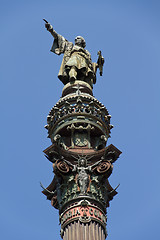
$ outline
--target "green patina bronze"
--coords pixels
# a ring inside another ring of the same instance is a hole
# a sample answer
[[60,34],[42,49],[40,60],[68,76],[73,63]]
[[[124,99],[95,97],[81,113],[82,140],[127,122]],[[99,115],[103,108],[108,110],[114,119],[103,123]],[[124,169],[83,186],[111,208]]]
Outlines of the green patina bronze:
[[45,26],[46,28],[51,34],[54,38],[54,41],[52,46],[51,51],[57,55],[64,54],[62,63],[59,71],[58,78],[65,84],[76,81],[78,79],[88,83],[91,87],[96,83],[96,72],[98,67],[100,70],[100,75],[102,76],[103,69],[104,59],[101,54],[101,51],[98,52],[98,58],[97,63],[93,63],[91,57],[90,53],[85,49],[86,43],[84,38],[78,35],[75,39],[75,44],[72,43],[67,40],[53,29],[52,25],[50,24],[45,20],[46,22]]
[[[62,91],[62,96],[60,99],[50,111],[47,120],[47,124],[45,127],[48,131],[48,136],[51,140],[52,145],[44,151],[45,155],[53,165],[54,178],[50,185],[46,188],[42,185],[44,193],[51,202],[52,206],[59,209],[60,216],[64,216],[61,220],[62,226],[61,235],[63,238],[64,229],[71,220],[74,221],[73,214],[76,209],[83,203],[86,207],[92,206],[86,211],[90,211],[90,216],[84,215],[80,216],[80,214],[76,216],[76,220],[86,223],[90,221],[93,214],[93,206],[96,206],[95,213],[96,221],[99,221],[104,229],[104,220],[106,212],[106,208],[109,207],[109,203],[117,193],[111,186],[108,179],[112,173],[113,168],[113,164],[118,158],[121,153],[116,147],[112,145],[106,146],[110,134],[113,127],[110,123],[111,116],[105,106],[94,97],[92,91],[93,84],[96,83],[96,72],[98,67],[102,76],[104,60],[99,50],[98,55],[98,60],[96,64],[92,62],[90,54],[85,48],[85,39],[79,36],[75,40],[75,44],[66,40],[64,37],[56,33],[52,26],[46,21],[45,27],[51,33],[54,38],[53,45],[51,51],[58,55],[64,54],[58,77],[65,85]],[[75,210],[70,211],[65,215],[66,210],[72,208]],[[101,213],[98,220],[97,213]],[[102,220],[100,216],[103,216],[103,222]]]

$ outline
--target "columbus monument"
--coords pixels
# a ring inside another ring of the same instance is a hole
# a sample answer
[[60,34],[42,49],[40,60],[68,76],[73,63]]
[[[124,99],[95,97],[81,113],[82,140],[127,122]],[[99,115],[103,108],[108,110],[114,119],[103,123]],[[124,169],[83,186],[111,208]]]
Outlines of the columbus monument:
[[98,69],[101,77],[103,72],[104,59],[100,51],[98,51],[98,58],[97,62],[92,62],[90,53],[85,49],[86,45],[85,39],[80,36],[76,36],[74,45],[56,32],[53,28],[51,24],[44,19],[46,28],[54,38],[53,44],[51,48],[52,52],[58,55],[63,54],[63,58],[58,75],[58,77],[64,85],[61,98],[53,107],[50,111],[47,117],[47,124],[45,127],[48,131],[48,136],[51,140],[51,146],[44,150],[45,156],[53,165],[54,176],[52,181],[49,186],[45,188],[41,183],[43,193],[51,203],[53,207],[59,210],[59,219],[61,226],[60,234],[63,240],[105,240],[107,236],[106,224],[107,220],[107,207],[109,207],[109,203],[117,193],[116,188],[112,188],[108,180],[113,171],[113,165],[121,153],[113,144],[107,146],[107,141],[110,136],[110,132],[113,127],[110,123],[111,116],[105,106],[93,96],[93,86],[96,82],[96,73]]

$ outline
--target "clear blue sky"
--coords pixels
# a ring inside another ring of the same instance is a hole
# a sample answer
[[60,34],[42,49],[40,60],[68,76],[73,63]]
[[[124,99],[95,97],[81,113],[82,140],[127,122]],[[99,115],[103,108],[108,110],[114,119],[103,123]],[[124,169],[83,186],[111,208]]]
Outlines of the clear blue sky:
[[109,140],[108,145],[112,143],[120,149],[123,153],[114,166],[114,171],[109,180],[113,187],[120,183],[119,194],[114,198],[108,211],[108,240],[143,240],[160,239],[159,219],[160,211],[160,163],[159,159],[160,85],[160,2],[153,0],[117,0],[87,1],[40,1],[32,0],[22,1],[0,0],[0,22],[1,26],[0,43],[0,64],[1,144],[1,154],[0,181],[1,185],[0,212],[0,219],[1,239],[9,240],[48,239],[59,239],[58,211],[51,207],[50,202],[45,200],[45,196],[41,194],[40,181],[47,187],[52,180],[53,176],[51,163],[46,160],[42,151],[51,144],[45,128],[47,114],[60,97],[63,86],[57,77],[62,57],[55,55],[49,51],[52,44],[52,37],[44,28],[43,17],[52,23],[56,31],[72,42],[77,35],[82,35],[86,40],[86,49],[90,51],[93,61],[97,61],[97,51],[101,49],[105,60],[104,73],[103,77],[98,77],[97,83],[94,88],[94,96],[105,105],[112,116],[112,123],[115,127]]

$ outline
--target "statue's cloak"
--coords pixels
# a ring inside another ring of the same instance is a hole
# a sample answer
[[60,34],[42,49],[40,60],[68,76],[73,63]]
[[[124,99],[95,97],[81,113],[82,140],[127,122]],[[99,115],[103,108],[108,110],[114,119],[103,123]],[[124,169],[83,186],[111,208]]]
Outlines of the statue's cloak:
[[65,66],[71,55],[71,52],[73,47],[73,43],[68,41],[69,40],[67,40],[62,36],[58,34],[57,34],[58,36],[56,40],[55,38],[52,46],[51,51],[58,55],[62,54],[63,52],[64,54],[61,66],[58,74],[58,78],[64,83],[62,84],[66,84],[68,81],[68,74],[67,74]]
[[68,74],[69,70],[72,66],[74,66],[78,69],[79,73],[84,72],[85,72],[86,76],[90,82],[91,80],[94,84],[96,80],[96,75],[94,71],[90,54],[86,49],[73,45],[73,43],[67,40],[62,36],[58,34],[56,40],[55,38],[51,49],[51,51],[58,55],[62,54],[63,53],[64,54],[61,66],[58,74],[58,78],[65,84],[69,82]]

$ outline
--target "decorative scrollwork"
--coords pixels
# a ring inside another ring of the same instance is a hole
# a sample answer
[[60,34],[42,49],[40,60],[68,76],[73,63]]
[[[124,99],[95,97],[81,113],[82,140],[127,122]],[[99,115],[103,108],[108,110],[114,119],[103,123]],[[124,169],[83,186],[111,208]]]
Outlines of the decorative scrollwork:
[[96,169],[98,173],[102,174],[106,173],[111,170],[112,170],[112,164],[110,162],[104,161],[102,162],[98,165]]
[[60,160],[57,164],[57,168],[61,173],[66,174],[68,173],[70,169],[69,168],[68,164],[62,160]]
[[108,112],[106,108],[99,102],[95,99],[93,100],[87,99],[83,99],[83,97],[77,96],[79,97],[74,97],[70,99],[66,99],[69,101],[67,101],[64,99],[61,100],[60,104],[56,104],[51,110],[47,118],[47,124],[49,125],[44,126],[48,129],[50,128],[58,121],[63,117],[68,115],[82,113],[91,115],[94,117],[101,119],[102,122],[107,125],[108,129],[114,128],[113,127],[110,123],[110,119],[111,117]]
[[82,216],[79,218],[79,221],[83,223],[87,223],[91,221],[91,217],[89,216],[84,216],[86,217]]

